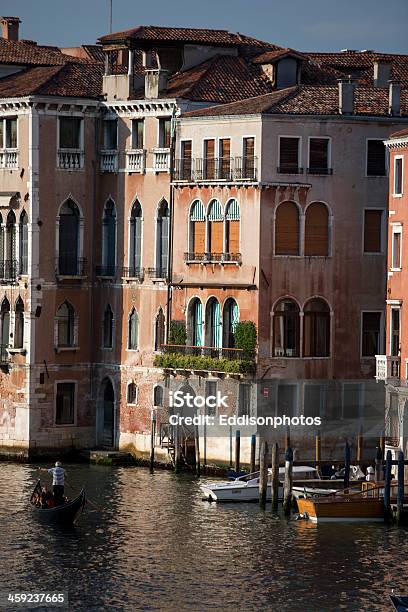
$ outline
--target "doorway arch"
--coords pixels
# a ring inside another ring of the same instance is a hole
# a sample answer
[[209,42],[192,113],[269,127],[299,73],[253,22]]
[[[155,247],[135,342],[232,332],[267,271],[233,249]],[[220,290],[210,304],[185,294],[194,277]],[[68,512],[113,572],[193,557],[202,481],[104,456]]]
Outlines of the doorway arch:
[[116,448],[116,426],[115,395],[112,381],[106,376],[102,381],[100,391],[98,416],[97,429],[97,439],[98,445],[107,448]]

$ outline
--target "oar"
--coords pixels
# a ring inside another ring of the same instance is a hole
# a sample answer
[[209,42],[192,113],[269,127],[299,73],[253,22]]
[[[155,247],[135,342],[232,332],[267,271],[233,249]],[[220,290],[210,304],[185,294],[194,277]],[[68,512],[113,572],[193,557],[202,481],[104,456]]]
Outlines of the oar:
[[[86,497],[86,501],[98,511],[103,513],[103,509],[101,508],[96,504],[87,496]],[[69,485],[71,489],[75,492],[75,490],[73,486],[65,479],[65,482]]]

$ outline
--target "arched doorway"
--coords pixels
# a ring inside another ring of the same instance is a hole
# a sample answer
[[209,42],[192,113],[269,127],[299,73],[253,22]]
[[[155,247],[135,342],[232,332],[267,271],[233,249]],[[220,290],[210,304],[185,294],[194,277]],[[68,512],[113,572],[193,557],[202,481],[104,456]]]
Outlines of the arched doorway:
[[106,448],[111,448],[115,447],[115,398],[113,386],[111,381],[109,378],[105,378],[102,382],[101,386],[98,431],[98,444]]

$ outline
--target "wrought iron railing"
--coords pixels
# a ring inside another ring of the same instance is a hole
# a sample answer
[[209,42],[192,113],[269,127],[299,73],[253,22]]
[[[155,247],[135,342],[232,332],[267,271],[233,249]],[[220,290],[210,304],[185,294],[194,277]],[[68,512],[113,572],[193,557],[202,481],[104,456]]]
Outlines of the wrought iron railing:
[[299,167],[296,165],[289,164],[285,164],[278,167],[277,168],[277,172],[280,174],[303,174],[303,168]]
[[77,277],[81,277],[85,275],[86,269],[86,258],[77,258],[73,257],[59,256],[56,260],[56,274],[59,276]]
[[242,157],[202,158],[181,158],[176,160],[175,165],[175,181],[195,182],[218,181],[253,181],[257,180],[257,158],[252,156],[250,157]]
[[202,253],[188,252],[184,252],[184,261],[190,263],[197,263],[195,262],[204,263],[223,263],[227,262],[236,263],[242,263],[242,258],[241,253],[212,253],[206,252]]
[[109,265],[99,265],[95,266],[95,270],[96,276],[103,277],[116,277],[117,267],[114,265],[107,264]]
[[223,358],[232,360],[253,359],[254,357],[254,353],[242,349],[223,347],[222,348],[205,346],[184,345],[164,344],[161,347],[162,352],[167,353],[174,353],[192,356],[202,356],[216,358]]
[[333,174],[333,170],[332,168],[324,167],[311,167],[307,168],[307,174],[324,175],[331,175]]
[[18,272],[18,264],[17,260],[5,260],[0,262],[0,281],[13,281],[17,278]]
[[235,157],[234,164],[234,180],[257,181],[257,166],[258,160],[256,156],[243,156],[239,157]]
[[148,268],[147,271],[149,278],[156,279],[167,279],[168,275],[168,273],[167,268],[159,267],[155,268]]
[[144,268],[142,267],[128,266],[130,267],[123,267],[122,272],[122,276],[125,278],[133,278],[141,280],[143,280],[145,272]]

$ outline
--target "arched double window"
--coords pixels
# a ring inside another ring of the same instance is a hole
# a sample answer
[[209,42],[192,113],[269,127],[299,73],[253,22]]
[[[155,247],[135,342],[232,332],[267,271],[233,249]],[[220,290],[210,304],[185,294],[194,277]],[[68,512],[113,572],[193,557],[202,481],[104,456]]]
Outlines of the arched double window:
[[19,252],[20,274],[28,274],[28,215],[24,209],[21,213],[19,221]]
[[24,304],[20,296],[19,296],[16,302],[15,307],[15,312],[14,335],[14,349],[22,349],[24,345]]
[[9,347],[10,319],[10,304],[7,298],[4,298],[1,305],[0,313],[1,321],[0,319],[1,327],[0,331],[1,333],[1,343],[2,353],[4,347]]
[[155,345],[154,347],[156,351],[160,350],[165,341],[165,318],[164,313],[162,308],[160,307],[155,319]]
[[169,207],[167,202],[164,198],[160,204],[158,209],[157,218],[156,241],[156,273],[159,278],[167,278],[168,262],[169,230]]
[[116,209],[113,201],[110,197],[106,203],[104,208],[103,221],[102,251],[103,257],[103,267],[102,276],[115,276],[116,254]]
[[235,344],[234,339],[234,333],[236,326],[239,321],[239,313],[238,306],[236,302],[233,298],[228,298],[224,304],[223,313],[223,347],[230,348],[234,348]]
[[240,209],[238,201],[235,199],[230,199],[226,206],[225,219],[225,252],[229,254],[238,254],[240,251]]
[[140,202],[137,199],[132,206],[129,224],[129,277],[139,277],[140,273],[141,265],[142,241],[142,210]]
[[300,353],[300,343],[299,308],[296,302],[290,299],[282,299],[275,305],[273,316],[273,356],[278,357],[298,357]]
[[104,312],[103,325],[103,348],[109,348],[109,349],[113,347],[113,312],[111,308],[110,304],[108,304]]
[[206,243],[206,226],[204,206],[200,200],[195,200],[192,205],[190,211],[190,251],[192,255],[192,258],[196,258],[195,256],[199,254],[204,254],[206,250],[205,241]]
[[206,325],[206,338],[205,342],[206,346],[213,348],[222,348],[221,321],[220,305],[217,299],[213,297],[208,300],[206,307],[206,315],[205,319]]
[[138,346],[139,337],[139,319],[138,314],[135,308],[133,307],[130,313],[128,323],[128,350],[137,350]]
[[320,202],[314,202],[307,207],[305,217],[305,237],[304,254],[307,256],[329,256],[329,216],[327,206]]
[[316,298],[308,301],[304,308],[303,344],[303,357],[326,357],[330,355],[330,310],[326,302],[321,299]]
[[224,219],[220,202],[215,199],[209,202],[207,220],[208,220],[207,251],[212,254],[221,255],[224,250],[224,222],[223,224]]
[[299,210],[297,206],[294,202],[287,201],[280,204],[279,205],[276,211],[275,222],[275,255],[299,255]]
[[74,346],[75,340],[75,312],[73,306],[67,301],[66,301],[60,305],[56,312],[57,326],[57,346],[62,347],[69,347]]
[[201,300],[199,298],[195,298],[189,303],[187,325],[188,343],[193,346],[203,346],[203,309]]
[[61,207],[59,217],[59,249],[58,268],[59,274],[75,276],[80,273],[79,250],[80,236],[79,238],[80,224],[80,215],[79,208],[73,200],[67,199]]

